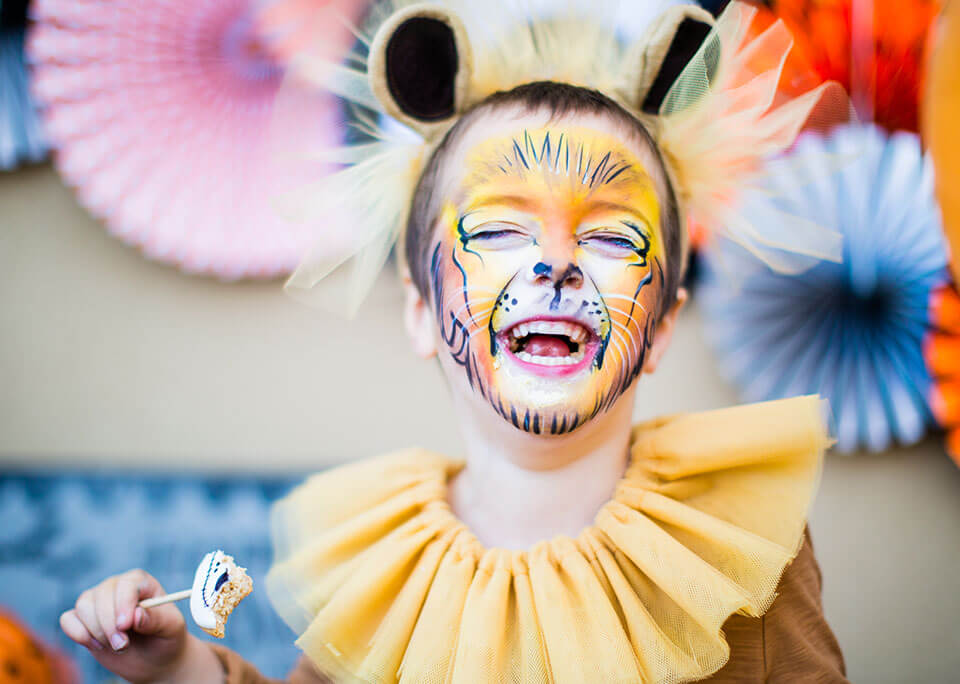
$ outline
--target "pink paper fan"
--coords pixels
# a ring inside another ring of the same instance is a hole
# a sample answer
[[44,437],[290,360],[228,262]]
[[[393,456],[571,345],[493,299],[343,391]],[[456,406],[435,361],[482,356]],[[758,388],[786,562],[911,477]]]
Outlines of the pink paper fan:
[[[35,23],[29,37],[28,54],[34,65],[33,91],[44,107],[46,130],[56,151],[56,166],[90,211],[104,219],[111,233],[142,250],[148,257],[177,265],[190,272],[210,274],[229,279],[277,276],[291,272],[312,242],[309,226],[284,220],[276,209],[277,197],[322,175],[323,165],[276,151],[336,145],[340,136],[339,106],[331,96],[285,82],[284,68],[265,50],[256,30],[254,0],[116,0],[107,7],[99,0],[38,0],[30,7]],[[350,39],[345,26],[329,25],[330,41],[339,44]]]
[[329,31],[331,26],[350,27],[358,26],[375,0],[258,0],[258,23],[261,33],[273,52],[284,62],[307,51],[314,55],[344,54],[351,46],[355,37],[349,30],[339,35],[341,42],[325,41],[318,43],[315,36]]

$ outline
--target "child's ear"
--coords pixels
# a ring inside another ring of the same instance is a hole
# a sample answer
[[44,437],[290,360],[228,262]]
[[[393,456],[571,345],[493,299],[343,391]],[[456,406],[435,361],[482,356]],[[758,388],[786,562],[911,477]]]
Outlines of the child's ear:
[[637,108],[648,114],[657,114],[672,85],[699,49],[715,24],[713,16],[705,9],[692,5],[678,5],[667,8],[654,22],[632,48],[634,52],[629,62],[638,66],[640,76],[635,100]]
[[405,295],[404,316],[405,327],[414,350],[417,355],[425,359],[431,358],[437,354],[436,337],[434,331],[434,323],[432,311],[413,282],[408,269],[404,266],[402,278]]
[[678,289],[675,302],[671,308],[663,317],[659,323],[655,334],[653,343],[647,351],[643,367],[643,373],[654,373],[664,353],[669,346],[675,327],[677,316],[687,300],[687,290],[682,287]]
[[369,79],[373,92],[388,114],[427,137],[432,129],[441,127],[458,113],[463,111],[473,66],[473,55],[463,24],[456,15],[440,7],[424,4],[416,4],[396,12],[379,28],[371,44],[368,65]]

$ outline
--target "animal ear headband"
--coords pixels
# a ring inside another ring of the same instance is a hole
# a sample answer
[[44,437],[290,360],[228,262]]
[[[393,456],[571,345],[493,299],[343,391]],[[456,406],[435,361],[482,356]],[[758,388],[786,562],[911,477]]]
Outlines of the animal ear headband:
[[[465,26],[456,14],[443,6],[419,3],[397,11],[377,30],[371,46],[368,61],[368,76],[373,93],[388,114],[428,139],[444,132],[474,104],[493,92],[505,89],[501,83],[485,84],[474,78],[474,55]],[[632,47],[632,54],[624,56],[626,63],[634,66],[636,88],[629,95],[630,110],[656,114],[670,87],[701,45],[715,23],[709,12],[693,5],[671,7],[665,11]],[[586,83],[578,84],[595,89],[596,83]]]
[[[787,150],[813,116],[844,119],[849,111],[845,97],[836,97],[836,86],[828,83],[795,99],[776,103],[778,79],[793,41],[782,22],[750,33],[756,9],[735,0],[716,21],[706,11],[691,5],[669,6],[640,38],[628,45],[617,39],[615,24],[602,17],[615,11],[617,0],[596,1],[587,15],[572,6],[548,20],[521,15],[504,0],[445,0],[394,7],[373,30],[361,35],[368,56],[354,55],[343,65],[305,57],[292,72],[380,116],[361,118],[373,141],[319,152],[322,159],[342,165],[342,169],[292,196],[294,216],[317,225],[315,246],[287,282],[287,292],[351,314],[359,307],[405,226],[414,191],[430,150],[468,109],[491,94],[535,81],[551,80],[598,90],[619,103],[647,126],[660,149],[683,214],[715,233],[734,239],[773,269],[787,273],[804,270],[820,259],[839,260],[843,249],[838,234],[779,209],[767,179],[767,164]],[[498,26],[490,18],[514,14],[515,23]],[[756,220],[746,218],[743,208],[747,201]]]

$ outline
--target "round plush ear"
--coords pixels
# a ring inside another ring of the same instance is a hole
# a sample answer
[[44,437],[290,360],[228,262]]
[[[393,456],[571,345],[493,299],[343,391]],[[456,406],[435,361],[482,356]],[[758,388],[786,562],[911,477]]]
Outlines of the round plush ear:
[[396,12],[379,28],[371,45],[368,61],[368,73],[372,90],[388,114],[425,135],[440,127],[463,109],[472,72],[473,57],[463,24],[453,13],[433,5],[417,4]]
[[0,1],[0,29],[20,29],[25,28],[27,24],[28,8],[28,0],[9,0],[5,1]]
[[657,114],[671,86],[696,53],[715,24],[713,16],[706,10],[694,5],[676,5],[665,10],[636,43],[631,61],[639,70],[639,80],[635,103],[637,108],[648,114]]

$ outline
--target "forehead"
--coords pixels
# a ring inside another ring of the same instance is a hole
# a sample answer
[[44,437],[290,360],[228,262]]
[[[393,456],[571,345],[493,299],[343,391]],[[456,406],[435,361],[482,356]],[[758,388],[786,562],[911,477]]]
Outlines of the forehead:
[[[630,131],[603,115],[581,114],[567,115],[559,119],[543,113],[524,113],[508,110],[491,112],[471,124],[447,159],[442,180],[448,198],[451,194],[463,196],[488,185],[508,187],[515,192],[567,189],[579,195],[636,190],[637,184],[650,185],[656,169],[652,150],[636,131]],[[561,186],[556,185],[559,180],[568,181]]]

